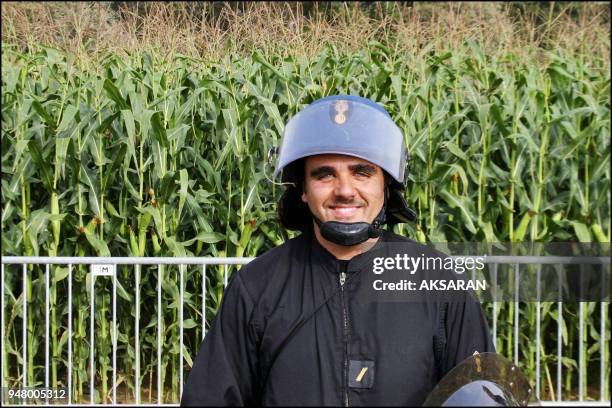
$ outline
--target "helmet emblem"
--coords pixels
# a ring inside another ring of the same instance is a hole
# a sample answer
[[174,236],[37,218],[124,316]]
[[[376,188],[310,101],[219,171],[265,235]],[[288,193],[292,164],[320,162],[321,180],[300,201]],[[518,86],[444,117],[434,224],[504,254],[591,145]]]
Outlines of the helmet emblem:
[[333,105],[333,106],[335,110],[335,114],[334,119],[335,123],[340,124],[340,125],[345,123],[347,119],[347,115],[349,110],[349,106],[348,101],[342,100],[337,100]]

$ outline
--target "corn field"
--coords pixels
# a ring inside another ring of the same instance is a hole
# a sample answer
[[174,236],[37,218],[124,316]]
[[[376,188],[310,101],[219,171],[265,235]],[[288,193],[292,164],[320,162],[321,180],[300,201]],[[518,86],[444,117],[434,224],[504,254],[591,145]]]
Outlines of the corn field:
[[[315,59],[254,54],[250,57],[205,61],[178,54],[168,58],[152,53],[128,55],[108,54],[93,66],[73,56],[45,46],[24,50],[2,44],[2,255],[40,256],[255,256],[295,235],[282,229],[274,212],[282,189],[268,180],[274,169],[267,159],[269,148],[278,146],[285,122],[313,99],[342,92],[372,98],[386,107],[403,132],[410,155],[407,200],[419,215],[416,224],[395,226],[395,231],[421,242],[553,242],[557,241],[610,242],[610,74],[603,62],[583,56],[564,55],[562,50],[547,53],[545,58],[521,58],[511,53],[491,59],[475,42],[468,42],[454,52],[397,53],[378,42],[369,42],[360,52],[344,53],[330,45]],[[152,301],[135,305],[132,268],[118,269],[118,380],[124,401],[134,400],[134,313],[140,307],[142,401],[178,402],[178,351],[178,268],[168,267],[163,270],[163,394],[152,393],[157,366],[157,307]],[[2,356],[7,387],[26,378],[29,385],[43,384],[44,268],[33,265],[28,272],[27,289],[28,371],[21,372],[22,290],[17,269],[5,271],[6,338]],[[564,393],[575,396],[578,382],[599,377],[599,315],[610,303],[588,303],[584,345],[577,340],[578,304],[566,303],[563,311]],[[86,267],[73,269],[74,344],[73,399],[88,402],[90,273]],[[66,386],[67,267],[51,267],[51,387]],[[97,402],[108,402],[111,339],[109,282],[99,282],[96,287],[96,339]],[[185,275],[185,360],[188,368],[202,340],[201,270],[189,269]],[[549,302],[542,305],[542,398],[555,399],[557,309]],[[521,367],[534,382],[534,303],[520,310]],[[497,308],[499,333],[497,351],[512,358],[514,304],[504,302]],[[223,297],[223,269],[214,267],[207,280],[206,321],[211,322]],[[142,267],[141,299],[156,297],[156,279],[147,280],[149,269]],[[577,378],[578,349],[584,347],[586,378]],[[605,398],[609,399],[610,349],[605,352]],[[599,390],[586,390],[587,398],[599,399]],[[610,339],[610,322],[606,321],[606,338]],[[493,305],[484,304],[488,317]]]

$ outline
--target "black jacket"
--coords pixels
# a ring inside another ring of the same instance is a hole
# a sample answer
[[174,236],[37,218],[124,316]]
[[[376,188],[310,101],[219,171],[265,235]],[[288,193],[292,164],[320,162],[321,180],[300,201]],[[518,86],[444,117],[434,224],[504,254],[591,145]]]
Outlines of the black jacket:
[[[441,298],[426,302],[366,302],[362,291],[367,290],[364,277],[371,265],[371,253],[386,242],[413,242],[386,231],[374,248],[348,261],[339,261],[319,244],[312,234],[305,233],[258,257],[235,274],[224,293],[221,308],[210,330],[206,335],[185,386],[181,406],[224,405],[293,405],[308,406],[331,405],[420,405],[441,377],[458,363],[475,352],[494,351],[480,304],[468,295],[463,295],[462,301],[448,302]],[[340,286],[340,273],[345,270],[347,278]],[[427,254],[433,252],[422,245]]]

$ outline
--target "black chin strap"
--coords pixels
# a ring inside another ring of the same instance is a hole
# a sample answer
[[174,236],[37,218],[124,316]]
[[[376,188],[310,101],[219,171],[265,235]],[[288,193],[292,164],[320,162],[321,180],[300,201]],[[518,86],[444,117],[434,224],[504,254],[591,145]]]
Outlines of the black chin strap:
[[351,246],[360,244],[371,238],[376,238],[381,236],[383,232],[381,226],[386,222],[386,204],[387,198],[385,193],[385,201],[380,211],[371,224],[364,222],[345,223],[334,221],[323,222],[312,214],[313,219],[319,227],[322,236],[327,240],[334,243],[345,246]]

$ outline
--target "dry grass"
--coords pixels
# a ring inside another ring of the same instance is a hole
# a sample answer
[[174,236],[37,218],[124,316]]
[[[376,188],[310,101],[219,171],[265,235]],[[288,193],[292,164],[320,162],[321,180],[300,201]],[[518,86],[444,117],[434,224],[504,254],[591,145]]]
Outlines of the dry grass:
[[[425,48],[437,51],[452,49],[469,39],[477,41],[490,54],[511,51],[522,54],[535,50],[563,49],[570,53],[587,52],[607,64],[610,56],[609,5],[605,3],[562,3],[554,11],[552,2],[548,13],[530,14],[511,13],[510,3],[416,3],[411,7],[400,4],[376,4],[374,18],[354,4],[337,3],[332,13],[316,13],[307,19],[301,3],[281,2],[245,3],[242,12],[226,6],[212,16],[212,3],[203,3],[194,17],[191,5],[184,2],[155,2],[113,10],[110,2],[2,2],[2,44],[15,44],[24,47],[38,43],[73,52],[82,56],[95,57],[107,52],[131,53],[154,49],[163,55],[177,52],[190,56],[216,60],[229,53],[248,54],[255,48],[266,54],[315,56],[327,44],[331,44],[341,51],[351,51],[361,48],[367,41],[378,40],[390,45],[397,51],[419,52]],[[578,18],[571,19],[571,9],[578,10]]]

